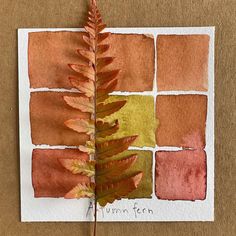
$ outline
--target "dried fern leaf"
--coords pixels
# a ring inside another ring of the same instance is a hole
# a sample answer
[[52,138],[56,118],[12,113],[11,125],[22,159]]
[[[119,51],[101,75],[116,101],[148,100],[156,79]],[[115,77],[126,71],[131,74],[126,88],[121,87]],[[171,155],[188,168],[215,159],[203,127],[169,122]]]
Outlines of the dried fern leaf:
[[92,100],[88,98],[84,97],[75,97],[65,96],[63,97],[66,103],[73,108],[77,109],[83,112],[93,113],[94,111],[94,104]]
[[109,37],[111,33],[109,32],[104,32],[106,33],[100,33],[98,36],[98,38],[97,41],[99,45],[101,43]]
[[87,36],[83,35],[82,37],[85,43],[90,47],[91,47],[94,52],[95,50],[95,39],[90,38]]
[[80,55],[85,59],[93,63],[94,65],[95,63],[95,56],[94,52],[88,50],[82,49],[77,49],[78,54]]
[[127,197],[127,195],[131,192],[136,189],[142,178],[143,174],[142,172],[137,172],[137,173],[130,177],[121,180],[117,182],[110,183],[106,183],[99,185],[99,183],[96,187],[96,198],[98,202],[101,206],[105,206],[108,203],[112,203],[116,200],[118,200],[122,198],[123,197]]
[[83,198],[90,198],[94,197],[95,193],[94,188],[95,190],[95,185],[92,183],[80,183],[78,184],[64,196],[64,198],[69,199],[73,199],[78,198],[76,199]]
[[95,128],[94,121],[89,121],[82,119],[72,119],[65,121],[65,125],[69,128],[79,133],[85,133],[89,135],[93,134],[94,136],[95,132]]
[[105,104],[103,103],[99,103],[96,107],[96,117],[99,118],[103,118],[114,113],[122,108],[126,103],[126,101],[116,101],[118,102],[113,102]]
[[[83,65],[75,64],[69,64],[70,68],[77,73],[77,78],[70,78],[71,85],[83,93],[84,97],[73,97],[65,96],[64,99],[68,105],[83,112],[87,112],[91,114],[91,119],[97,118],[95,124],[90,121],[79,119],[72,119],[65,122],[68,127],[76,131],[90,135],[90,140],[84,145],[79,146],[79,150],[94,155],[96,162],[94,167],[94,162],[80,162],[71,160],[62,160],[64,167],[76,174],[95,175],[96,188],[94,184],[79,184],[64,197],[71,198],[90,197],[94,196],[95,191],[97,195],[96,198],[100,205],[104,206],[108,203],[112,203],[115,199],[120,199],[136,189],[142,177],[141,171],[127,178],[122,178],[122,172],[129,168],[137,159],[136,155],[130,155],[118,160],[109,161],[103,164],[98,162],[107,159],[126,150],[134,142],[137,137],[136,135],[108,141],[98,142],[99,138],[104,138],[117,132],[119,128],[119,124],[117,120],[110,122],[106,122],[101,119],[116,112],[124,106],[127,101],[120,101],[108,103],[104,103],[110,93],[114,91],[118,83],[117,76],[121,70],[108,70],[105,68],[114,61],[114,58],[103,54],[109,51],[110,45],[104,41],[111,35],[108,32],[102,33],[106,26],[102,21],[101,15],[96,5],[96,1],[92,0],[87,23],[84,28],[86,32],[83,36],[83,39],[88,48],[86,49],[78,49],[77,53],[87,62]],[[113,177],[119,177],[120,181],[114,181]],[[108,180],[110,182],[101,183]]]
[[99,89],[97,89],[97,94],[96,99],[97,103],[99,103],[103,102],[109,97],[109,93],[110,93],[114,90],[117,85],[117,79],[114,79],[113,81],[107,84],[103,84],[105,85],[99,87]]
[[105,84],[107,84],[114,80],[118,75],[120,71],[121,70],[114,70],[112,71],[106,71],[98,73],[97,74],[97,84],[98,88],[99,88]]
[[110,45],[108,44],[100,44],[102,45],[98,45],[97,48],[97,54],[100,55],[106,52],[107,52],[110,47]]
[[104,137],[109,136],[117,132],[119,128],[119,125],[118,120],[116,120],[113,122],[112,123],[106,122],[100,120],[96,122],[96,137],[99,138],[106,138]]
[[86,78],[93,80],[94,80],[95,74],[95,72],[92,66],[87,65],[73,64],[69,64],[69,67],[76,72],[80,74]]
[[95,92],[95,89],[93,81],[89,80],[82,79],[82,80],[78,78],[73,77],[69,77],[70,82],[74,88],[75,87],[77,89],[86,96],[89,97],[93,97]]
[[96,148],[97,152],[96,153],[98,160],[102,160],[110,157],[117,154],[122,152],[128,149],[129,146],[135,141],[138,136],[136,135],[134,136],[124,137],[124,138],[107,141],[99,143],[96,143]]
[[137,154],[131,154],[133,155],[126,156],[121,159],[117,160],[110,161],[102,164],[96,164],[96,177],[97,183],[107,181],[112,181],[113,178],[121,175],[121,171],[122,173],[129,168],[136,162],[137,158]]
[[102,58],[97,58],[96,63],[96,68],[97,72],[101,72],[105,67],[109,65],[114,61],[114,57],[100,57]]
[[84,175],[90,177],[94,176],[95,174],[95,161],[89,161],[76,159],[68,158],[62,158],[58,159],[62,166],[71,172],[71,173],[76,174]]
[[95,142],[93,141],[87,141],[85,145],[84,146],[82,145],[79,146],[79,150],[86,153],[90,154],[94,154],[95,152]]

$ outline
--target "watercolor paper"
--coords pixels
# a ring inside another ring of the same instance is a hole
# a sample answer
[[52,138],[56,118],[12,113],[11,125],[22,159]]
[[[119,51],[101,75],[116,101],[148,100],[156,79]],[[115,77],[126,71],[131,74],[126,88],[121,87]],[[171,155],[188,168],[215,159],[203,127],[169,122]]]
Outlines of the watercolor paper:
[[[144,176],[139,187],[127,197],[104,207],[98,207],[98,221],[206,221],[214,221],[214,27],[189,27],[185,28],[114,28],[108,29],[112,34],[109,40],[112,55],[116,58],[110,69],[121,67],[119,82],[109,101],[127,100],[127,104],[114,115],[123,122],[116,138],[136,133],[140,136],[127,153],[138,153],[137,162],[124,174],[128,175],[142,168]],[[73,175],[58,164],[58,158],[77,158],[78,146],[88,141],[88,135],[81,135],[65,127],[64,120],[81,117],[89,119],[88,115],[70,108],[63,100],[63,96],[80,96],[69,83],[68,76],[75,76],[68,66],[68,63],[79,63],[83,62],[76,55],[76,48],[83,48],[82,36],[84,32],[80,29],[19,29],[18,34],[19,56],[19,93],[20,137],[21,191],[21,220],[26,222],[35,221],[93,221],[93,204],[89,199],[65,200],[63,196],[74,183],[83,180],[81,175]],[[120,159],[118,154],[115,158]]]

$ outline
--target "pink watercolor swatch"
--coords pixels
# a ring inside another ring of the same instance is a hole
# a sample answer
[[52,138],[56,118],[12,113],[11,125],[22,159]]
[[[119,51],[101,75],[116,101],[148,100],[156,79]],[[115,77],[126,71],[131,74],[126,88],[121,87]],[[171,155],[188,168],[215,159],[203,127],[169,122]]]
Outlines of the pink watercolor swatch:
[[155,189],[156,195],[158,199],[167,200],[204,200],[206,196],[206,156],[205,151],[195,150],[185,150],[183,151],[162,151],[156,152],[155,181]]

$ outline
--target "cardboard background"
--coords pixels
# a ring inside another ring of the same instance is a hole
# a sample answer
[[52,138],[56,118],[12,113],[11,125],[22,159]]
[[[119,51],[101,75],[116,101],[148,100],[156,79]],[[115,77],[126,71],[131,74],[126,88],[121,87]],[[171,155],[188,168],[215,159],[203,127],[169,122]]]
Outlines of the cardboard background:
[[[236,39],[235,11],[236,5],[236,0],[125,0],[99,0],[98,4],[104,19],[109,27],[182,26],[216,26],[216,49],[215,53],[216,61],[215,87],[216,99],[216,174],[215,181],[216,185],[215,210],[215,222],[207,223],[98,223],[98,236],[126,236],[130,235],[141,236],[204,235],[234,235],[236,228],[235,220],[236,216],[235,209],[236,192],[235,183],[236,179],[235,171],[235,135],[236,131],[235,92]],[[22,0],[18,1],[10,0],[0,0],[0,73],[0,168],[0,235],[7,236],[31,236],[48,235],[53,236],[72,235],[87,236],[92,229],[92,224],[86,223],[20,223],[19,162],[18,128],[17,55],[17,28],[68,27],[82,27],[86,18],[87,6],[87,0]]]

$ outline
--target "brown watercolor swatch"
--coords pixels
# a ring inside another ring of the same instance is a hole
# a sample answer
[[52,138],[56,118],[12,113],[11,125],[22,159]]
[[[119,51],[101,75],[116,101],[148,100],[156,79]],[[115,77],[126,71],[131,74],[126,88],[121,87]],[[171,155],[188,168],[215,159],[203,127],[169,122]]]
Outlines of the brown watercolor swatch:
[[189,90],[202,91],[207,91],[208,87],[208,65],[209,43],[209,35],[159,35],[157,38],[157,86],[159,91],[180,90],[185,91]]
[[59,163],[58,159],[63,158],[73,158],[77,159],[88,160],[88,155],[79,151],[76,149],[34,149],[32,155],[32,180],[34,189],[35,197],[62,197],[76,185],[83,182],[90,182],[89,178],[85,176],[79,175],[75,175],[66,169]]
[[206,125],[207,103],[207,96],[203,95],[158,95],[156,101],[156,114],[159,124],[159,125],[156,131],[156,141],[158,146],[172,146],[190,148],[205,148],[205,129]]
[[204,200],[206,196],[206,156],[205,151],[200,151],[184,150],[186,151],[166,152],[164,151],[156,152],[155,181],[156,194],[158,199],[167,200]]
[[[89,118],[89,114],[83,113],[68,106],[63,99],[63,96],[75,96],[76,93],[52,92],[32,92],[30,100],[30,116],[31,130],[32,142],[37,145],[41,144],[54,145],[60,145],[77,146],[85,143],[88,139],[88,135],[84,134],[80,134],[72,130],[67,128],[64,124],[65,121],[71,118]],[[81,96],[77,92],[76,96]]]
[[[70,70],[67,63],[76,64],[76,63],[80,64],[84,61],[75,52],[76,49],[86,47],[81,36],[85,33],[79,32],[35,32],[29,34],[28,56],[30,85],[31,88],[73,88],[66,77],[71,76],[76,76],[76,74]],[[118,77],[117,91],[143,91],[152,90],[153,86],[154,68],[154,37],[142,34],[113,34],[105,41],[111,45],[109,52],[110,57],[114,55],[115,59],[109,69],[118,68],[122,68]]]

